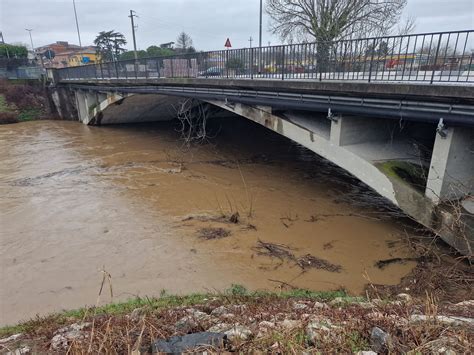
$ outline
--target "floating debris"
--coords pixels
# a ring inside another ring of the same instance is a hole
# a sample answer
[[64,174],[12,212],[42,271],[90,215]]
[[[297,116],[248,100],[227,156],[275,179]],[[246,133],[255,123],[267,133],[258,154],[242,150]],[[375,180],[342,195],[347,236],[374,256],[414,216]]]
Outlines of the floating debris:
[[198,232],[199,238],[210,240],[220,239],[228,237],[232,234],[231,233],[230,231],[223,228],[219,228],[207,227],[205,228],[201,228]]

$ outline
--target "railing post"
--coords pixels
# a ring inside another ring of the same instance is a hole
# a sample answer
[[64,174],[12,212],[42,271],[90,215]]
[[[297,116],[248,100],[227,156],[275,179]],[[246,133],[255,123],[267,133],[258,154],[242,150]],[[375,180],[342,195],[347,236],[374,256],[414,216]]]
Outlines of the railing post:
[[249,62],[250,68],[250,74],[252,81],[254,77],[253,74],[254,58],[254,49],[252,48],[250,48],[250,64]]
[[158,79],[159,78],[161,77],[160,72],[160,68],[159,59],[156,59],[157,75]]
[[285,51],[285,47],[283,44],[282,55],[282,80],[284,80],[285,76],[285,55],[286,57]]
[[119,75],[118,70],[117,62],[115,59],[114,64],[116,74],[116,78],[119,79]]
[[[442,34],[440,34],[437,48],[435,56],[434,64],[434,68],[436,68],[439,52],[441,44]],[[432,72],[431,81],[430,79],[430,84],[433,84],[434,81],[435,71],[434,69]]]
[[375,51],[376,39],[374,38],[372,46],[372,50],[370,63],[369,68],[369,76],[368,81],[370,84],[371,80],[372,74],[373,63]]

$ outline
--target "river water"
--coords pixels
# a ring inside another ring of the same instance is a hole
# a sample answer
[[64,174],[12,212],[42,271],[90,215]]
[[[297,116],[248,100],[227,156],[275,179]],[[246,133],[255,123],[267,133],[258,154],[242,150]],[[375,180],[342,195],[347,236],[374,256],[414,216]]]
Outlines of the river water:
[[[368,189],[316,155],[259,126],[241,119],[232,118],[214,122],[214,135],[208,143],[185,148],[173,124],[90,127],[74,122],[40,121],[0,126],[0,303],[0,325],[10,324],[33,316],[96,303],[104,271],[110,274],[113,293],[113,300],[107,283],[98,303],[121,300],[137,296],[158,296],[163,289],[171,293],[223,290],[235,283],[251,289],[278,290],[282,283],[317,290],[330,290],[342,287],[355,294],[362,293],[366,283],[395,284],[414,267],[413,263],[389,265],[382,270],[373,265],[380,259],[410,256],[401,240],[405,230],[398,219],[387,217],[387,212]],[[259,241],[287,246],[294,259],[287,260],[261,255]],[[297,259],[308,254],[341,267],[340,271],[297,266]],[[224,231],[227,237],[209,240],[201,237],[206,232]],[[239,223],[231,223],[220,215],[229,215],[239,212]]]

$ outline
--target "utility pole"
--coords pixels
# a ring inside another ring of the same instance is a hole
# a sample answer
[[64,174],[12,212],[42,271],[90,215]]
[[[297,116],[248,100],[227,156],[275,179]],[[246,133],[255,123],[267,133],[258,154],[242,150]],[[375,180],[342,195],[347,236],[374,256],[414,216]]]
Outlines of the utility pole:
[[262,28],[263,10],[263,0],[260,0],[260,8],[259,25],[259,47],[262,47]]
[[75,0],[73,0],[73,5],[75,17],[76,26],[79,43],[80,50],[81,52],[81,64],[83,64],[84,60],[84,59],[82,51],[82,44],[81,39],[79,26],[78,21],[77,13],[76,9]]
[[248,40],[250,44],[250,48],[252,48],[252,46],[253,38],[250,36],[249,40]]
[[136,42],[136,38],[135,31],[136,27],[134,23],[134,17],[138,17],[133,10],[130,10],[130,14],[129,16],[131,20],[132,32],[134,49],[134,53],[135,61],[139,60],[138,59]]
[[32,33],[33,29],[24,29],[29,32],[30,40],[33,53],[35,53],[35,51],[33,43],[31,31]]

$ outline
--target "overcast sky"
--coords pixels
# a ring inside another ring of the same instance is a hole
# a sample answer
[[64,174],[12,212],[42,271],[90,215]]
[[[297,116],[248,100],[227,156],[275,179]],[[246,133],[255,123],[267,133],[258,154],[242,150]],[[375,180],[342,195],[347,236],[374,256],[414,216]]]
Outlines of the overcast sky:
[[[122,32],[129,42],[127,47],[132,49],[132,41],[130,21],[128,17],[130,8],[135,10],[139,17],[136,21],[138,26],[137,35],[137,44],[140,49],[146,49],[149,45],[158,44],[175,40],[179,32],[184,31],[190,34],[197,50],[223,49],[226,38],[230,38],[234,48],[250,46],[248,40],[251,35],[254,40],[253,45],[257,45],[258,37],[258,18],[259,0],[76,0],[79,23],[83,45],[90,45],[99,31],[112,29]],[[25,28],[33,29],[33,40],[36,47],[59,41],[67,41],[78,44],[72,0],[0,0],[0,28],[7,43],[21,42],[30,45],[29,36]],[[474,29],[474,0],[409,0],[405,13],[416,18],[416,32]],[[263,41],[265,45],[270,41],[273,45],[279,43],[279,39],[268,32],[267,19],[265,15]]]

